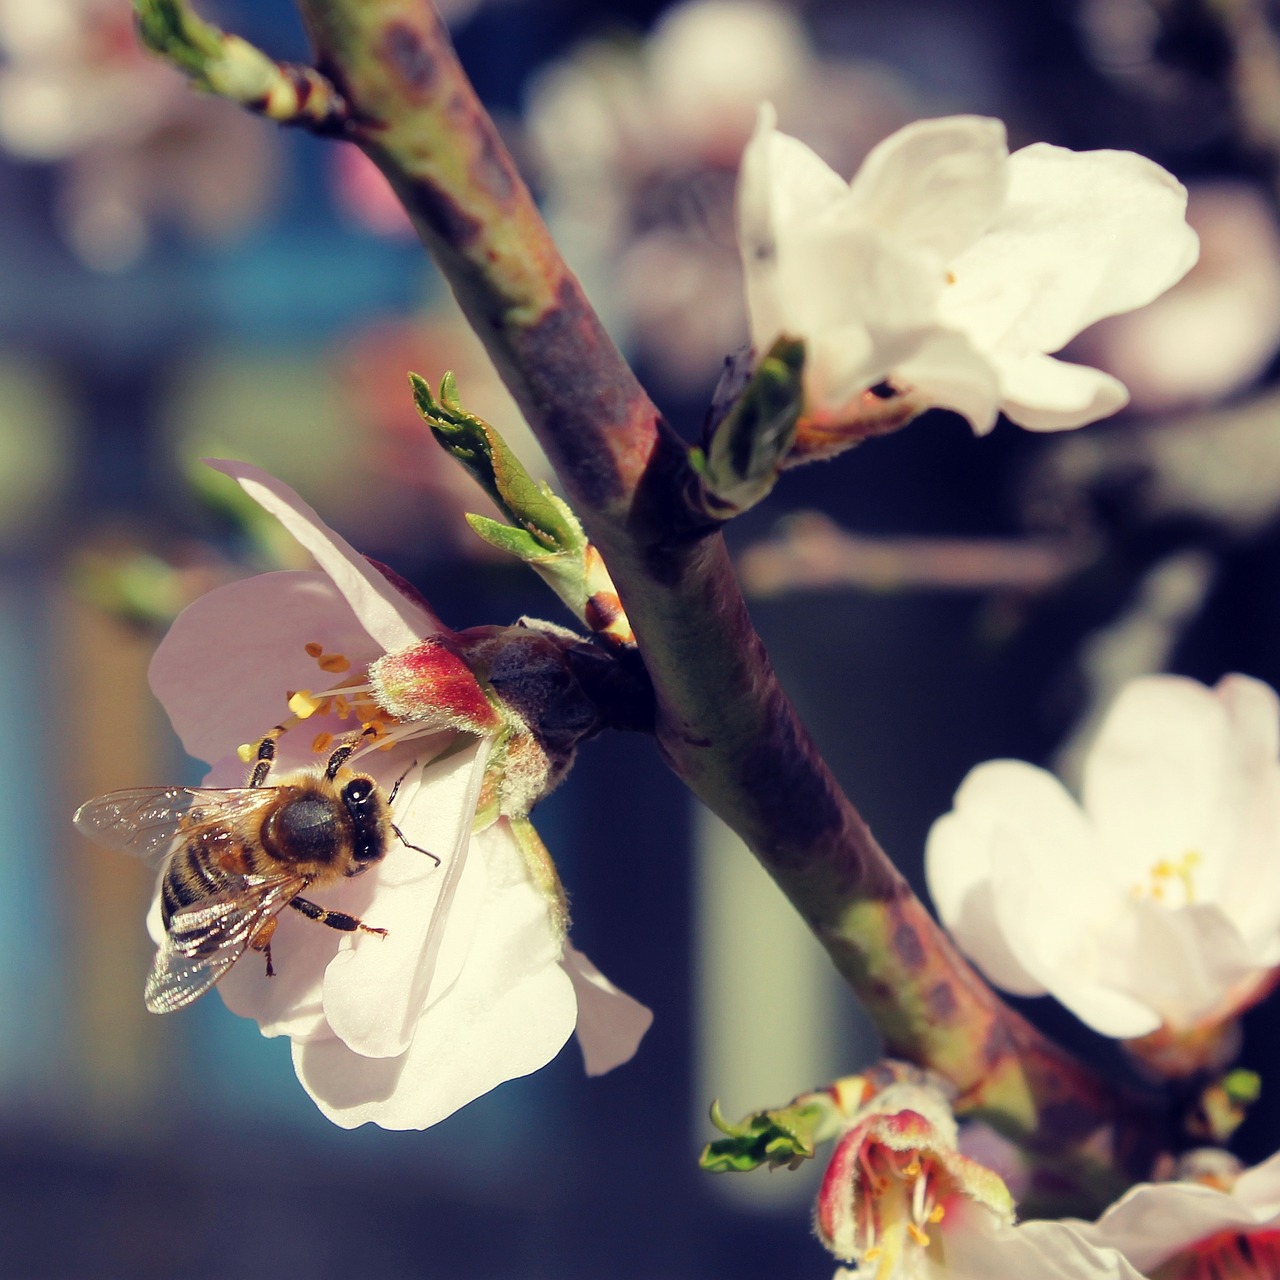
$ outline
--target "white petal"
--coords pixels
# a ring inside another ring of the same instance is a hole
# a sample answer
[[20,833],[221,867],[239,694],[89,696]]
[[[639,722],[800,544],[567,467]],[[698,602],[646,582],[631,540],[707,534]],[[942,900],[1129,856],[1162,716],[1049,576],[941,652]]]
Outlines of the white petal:
[[[364,1058],[336,1038],[293,1043],[294,1063],[300,1081],[325,1115],[345,1129],[372,1122],[391,1129],[426,1128],[505,1080],[533,1072],[552,1059],[572,1033],[578,1010],[572,983],[560,964],[560,940],[552,927],[545,900],[530,883],[523,861],[489,869],[496,912],[487,912],[456,982],[422,1014],[407,1052],[393,1058]],[[497,841],[494,848],[508,850],[510,841]]]
[[964,335],[953,331],[938,329],[929,334],[911,357],[894,364],[892,371],[894,384],[906,393],[922,400],[929,406],[950,409],[966,417],[977,435],[986,435],[996,424],[1001,391],[996,372],[989,360],[977,351]]
[[1171,910],[1146,897],[1132,904],[1136,930],[1126,946],[1115,946],[1110,957],[1116,976],[1116,985],[1142,1000],[1164,1021],[1174,1026],[1190,1027],[1219,1011],[1232,988],[1257,972],[1250,952],[1238,930],[1217,906],[1203,903]]
[[779,239],[790,236],[796,225],[805,223],[848,195],[848,185],[806,145],[776,130],[776,111],[767,103],[760,108],[757,126],[742,155],[737,188],[737,213],[739,245],[743,263],[752,337],[758,353],[766,350],[783,330],[783,285],[778,276]]
[[[149,668],[149,681],[189,755],[211,763],[233,753],[240,744],[254,740],[288,715],[286,695],[290,690],[315,688],[321,680],[332,683],[303,648],[309,642],[321,643],[326,652],[344,654],[357,669],[382,654],[382,647],[369,635],[326,574],[288,571],[256,575],[212,590],[182,610],[159,645]],[[244,782],[242,768],[236,783]]]
[[1015,354],[1056,351],[1095,320],[1145,305],[1179,280],[1195,262],[1199,243],[1185,221],[1186,189],[1156,164],[1132,153],[1111,151],[1077,153],[1043,143],[1016,151],[1009,161],[1011,178],[1008,202],[987,234],[952,264],[957,282],[948,295],[948,323],[964,328],[981,347]]
[[323,1005],[331,1030],[354,1051],[366,1057],[394,1057],[404,1052],[414,1037],[423,1009],[451,987],[465,964],[478,928],[501,929],[506,925],[500,900],[496,905],[489,893],[484,854],[472,849],[471,827],[489,745],[478,743],[430,766],[398,823],[406,841],[441,857],[442,866],[398,841],[377,870],[384,873],[374,901],[364,914],[370,923],[387,930],[387,937],[350,935],[324,973]]
[[978,1219],[969,1230],[947,1232],[944,1246],[946,1265],[937,1270],[951,1280],[1144,1280],[1137,1270],[1119,1253],[1088,1241],[1076,1225],[1051,1221],[1032,1221],[1009,1227]]
[[1280,1152],[1241,1174],[1232,1190],[1235,1198],[1248,1207],[1260,1224],[1268,1223],[1280,1216]]
[[931,251],[944,264],[974,242],[988,228],[1004,201],[1008,184],[1008,153],[1004,126],[1000,121],[976,116],[955,116],[919,121],[900,129],[869,152],[852,183],[852,197],[859,216],[914,249]]
[[577,1001],[576,1032],[587,1076],[601,1075],[631,1059],[653,1020],[652,1011],[622,991],[606,978],[586,956],[566,942],[562,964],[573,985]]
[[[1022,761],[991,761],[972,770],[957,792],[952,813],[933,826],[926,854],[926,874],[941,918],[965,952],[999,984],[1019,994],[1037,994],[1053,987],[1045,979],[1075,947],[1077,937],[1097,909],[1087,886],[1087,867],[1092,857],[1090,836],[1078,807],[1053,776]],[[1009,864],[1011,874],[1003,879],[996,872],[996,863]]]
[[365,629],[387,652],[397,651],[443,629],[442,624],[425,606],[410,599],[390,583],[382,573],[321,521],[315,511],[287,486],[250,464],[232,461],[206,460],[211,467],[235,479],[250,497],[281,522],[332,579]]
[[1093,368],[1068,362],[1046,355],[1032,353],[1013,357],[998,358],[995,362],[1000,388],[1000,409],[1010,420],[1027,429],[1046,432],[1074,429],[1116,413],[1128,403],[1128,390],[1112,376]]
[[1082,1236],[1093,1243],[1118,1249],[1143,1272],[1154,1268],[1188,1246],[1226,1229],[1247,1229],[1259,1224],[1258,1216],[1238,1197],[1197,1183],[1173,1182],[1135,1186],[1104,1212],[1095,1224],[1072,1223]]
[[1085,760],[1082,795],[1084,805],[1105,845],[1117,884],[1149,889],[1151,871],[1162,858],[1176,862],[1192,851],[1205,858],[1207,840],[1216,842],[1215,822],[1221,796],[1232,769],[1230,727],[1223,703],[1198,681],[1160,674],[1128,682],[1111,706]]

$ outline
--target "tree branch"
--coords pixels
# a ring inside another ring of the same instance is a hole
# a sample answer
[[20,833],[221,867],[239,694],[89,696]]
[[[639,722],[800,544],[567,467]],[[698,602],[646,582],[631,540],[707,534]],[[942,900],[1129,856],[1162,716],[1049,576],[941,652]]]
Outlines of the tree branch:
[[958,1086],[964,1110],[985,1115],[1033,1148],[1059,1155],[1090,1140],[1099,1171],[1111,1156],[1098,1136],[1114,1135],[1121,1169],[1144,1175],[1156,1132],[1152,1116],[1084,1069],[1007,1008],[963,960],[893,866],[832,777],[780,686],[750,620],[722,540],[685,500],[693,477],[684,451],[613,345],[551,240],[525,185],[455,58],[444,27],[425,0],[298,0],[323,74],[349,106],[345,136],[358,143],[387,175],[554,464],[588,533],[601,550],[630,618],[657,694],[659,746],[671,766],[699,797],[741,835],[805,918],[883,1031],[891,1053],[940,1070]]

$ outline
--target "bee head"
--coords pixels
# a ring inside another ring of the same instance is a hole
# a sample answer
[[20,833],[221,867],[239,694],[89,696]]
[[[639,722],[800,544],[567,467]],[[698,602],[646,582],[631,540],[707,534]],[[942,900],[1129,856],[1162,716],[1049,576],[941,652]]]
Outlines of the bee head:
[[340,793],[342,801],[351,819],[355,835],[353,855],[357,863],[366,864],[382,857],[386,849],[386,824],[388,820],[387,804],[377,784],[370,777],[359,775],[344,784]]

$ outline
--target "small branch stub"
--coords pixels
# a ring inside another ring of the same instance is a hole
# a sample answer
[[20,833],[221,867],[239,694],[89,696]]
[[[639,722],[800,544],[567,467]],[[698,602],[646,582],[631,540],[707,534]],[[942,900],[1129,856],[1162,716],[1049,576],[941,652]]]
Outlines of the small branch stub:
[[281,123],[300,125],[321,132],[338,132],[348,120],[347,103],[328,79],[309,66],[275,61],[242,38],[224,32],[199,18],[184,0],[134,0],[140,38],[146,47],[184,72],[199,87]]

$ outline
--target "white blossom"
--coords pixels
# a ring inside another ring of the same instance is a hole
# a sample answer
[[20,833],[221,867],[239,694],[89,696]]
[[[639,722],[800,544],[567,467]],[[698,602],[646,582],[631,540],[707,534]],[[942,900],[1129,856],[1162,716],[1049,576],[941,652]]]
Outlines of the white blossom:
[[1164,675],[1132,680],[1114,702],[1084,760],[1082,798],[1078,803],[1052,774],[1024,762],[1000,759],[979,766],[963,781],[951,812],[935,822],[928,843],[925,871],[942,921],[993,982],[1019,995],[1051,994],[1102,1034],[1129,1039],[1160,1032],[1177,1038],[1216,1028],[1265,992],[1272,968],[1280,962],[1280,711],[1274,691],[1255,679],[1232,674],[1211,690],[1187,678]]
[[969,115],[921,121],[901,129],[873,149],[851,182],[846,182],[799,140],[778,132],[767,104],[742,159],[738,191],[739,234],[754,347],[762,354],[780,334],[807,341],[806,414],[835,421],[856,417],[862,395],[885,380],[914,408],[945,407],[964,415],[979,434],[992,429],[999,411],[1030,430],[1073,428],[1115,412],[1127,401],[1122,384],[1100,372],[1050,356],[1095,320],[1144,305],[1180,279],[1197,259],[1197,239],[1185,222],[1186,190],[1157,164],[1129,152],[1075,152],[1040,142],[1009,155],[1001,122]]

